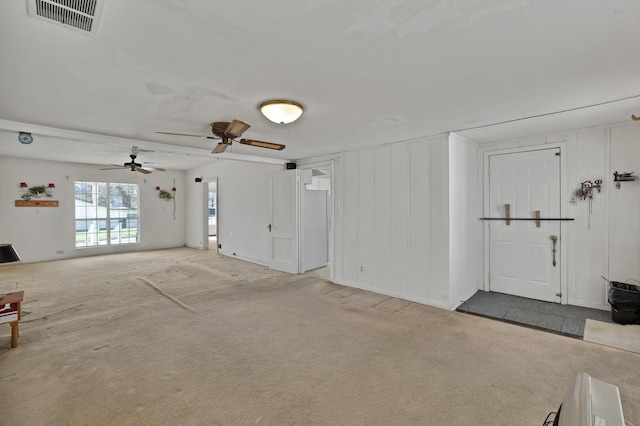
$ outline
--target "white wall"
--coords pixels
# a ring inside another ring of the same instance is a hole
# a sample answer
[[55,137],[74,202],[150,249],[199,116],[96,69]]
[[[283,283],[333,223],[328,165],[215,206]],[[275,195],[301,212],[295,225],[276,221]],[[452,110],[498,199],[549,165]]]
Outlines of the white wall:
[[640,176],[640,125],[634,123],[626,126],[614,127],[610,129],[611,150],[609,172],[607,176],[610,190],[609,217],[609,272],[609,279],[617,281],[640,280],[640,181],[630,182],[621,182],[621,188],[616,190],[612,175],[614,171],[623,172],[635,172],[635,176]]
[[[562,171],[562,215],[576,220],[565,224],[562,237],[567,258],[566,271],[562,275],[563,285],[567,290],[567,303],[575,305],[608,309],[606,298],[607,282],[602,277],[617,281],[640,280],[640,181],[622,182],[620,189],[616,189],[613,175],[614,171],[640,173],[640,125],[631,122],[596,128],[578,129],[562,133],[481,145],[480,152],[563,143],[565,148],[562,153],[565,167]],[[584,180],[604,180],[601,193],[595,193],[591,204],[575,197],[574,192]]]
[[450,232],[449,261],[450,296],[452,305],[456,302],[461,303],[467,299],[477,291],[479,283],[478,272],[480,264],[481,252],[480,238],[481,224],[478,213],[479,199],[477,188],[478,164],[478,145],[455,134],[449,134],[449,228]]
[[217,177],[217,241],[221,246],[220,253],[263,265],[268,263],[268,239],[270,179],[275,172],[283,170],[284,166],[270,164],[223,160],[187,172],[187,246],[202,249],[205,223],[203,186],[208,185],[204,182],[195,184],[195,178],[199,177],[204,179]]
[[[448,134],[419,141],[402,143],[342,154],[334,169],[335,254],[334,279],[338,283],[439,307],[450,309],[460,303],[456,299],[459,293],[475,291],[477,280],[476,268],[465,265],[472,273],[455,273],[458,283],[452,292],[450,285],[450,268],[456,268],[474,254],[471,249],[457,256],[452,264],[450,257],[450,234],[456,247],[469,239],[463,232],[472,225],[465,224],[465,229],[460,232],[449,233],[453,224],[450,218],[450,151]],[[469,174],[455,180],[465,180],[465,187],[475,186],[475,144],[456,138],[452,161],[462,160],[471,165]],[[454,207],[465,202],[465,189],[454,195]],[[467,211],[464,220],[469,223]],[[469,282],[465,281],[467,275],[471,275]],[[476,258],[481,258],[476,248]],[[477,225],[477,216],[472,224]]]
[[[185,242],[184,210],[185,206],[184,172],[170,171],[145,175],[124,170],[100,171],[101,166],[0,157],[0,242],[13,244],[24,262],[31,262],[132,251],[183,246]],[[75,249],[75,205],[74,182],[83,180],[134,183],[139,184],[140,222],[140,242],[136,244],[92,247]],[[19,188],[19,182],[26,182],[29,186],[55,184],[52,200],[59,200],[59,207],[15,207],[15,200],[20,199],[22,193]],[[176,220],[173,216],[173,201],[168,202],[157,197],[156,186],[166,189],[173,187],[173,179],[176,179]]]

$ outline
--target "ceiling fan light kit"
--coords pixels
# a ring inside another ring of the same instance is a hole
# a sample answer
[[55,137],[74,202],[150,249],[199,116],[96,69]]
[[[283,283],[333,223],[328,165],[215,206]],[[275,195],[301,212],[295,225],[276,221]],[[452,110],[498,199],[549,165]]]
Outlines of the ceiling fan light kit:
[[287,124],[296,121],[301,116],[304,111],[303,105],[295,101],[289,100],[268,100],[259,105],[259,109],[264,116],[271,121],[278,124]]

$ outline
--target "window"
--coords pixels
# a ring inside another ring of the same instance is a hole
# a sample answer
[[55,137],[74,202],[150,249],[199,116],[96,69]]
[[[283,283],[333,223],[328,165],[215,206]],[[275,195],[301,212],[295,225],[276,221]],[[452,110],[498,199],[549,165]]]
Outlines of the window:
[[75,186],[75,234],[76,248],[88,247],[102,245],[113,245],[138,243],[138,184],[76,181]]
[[211,192],[211,190],[208,194],[208,222],[210,226],[215,225],[216,225],[216,192]]

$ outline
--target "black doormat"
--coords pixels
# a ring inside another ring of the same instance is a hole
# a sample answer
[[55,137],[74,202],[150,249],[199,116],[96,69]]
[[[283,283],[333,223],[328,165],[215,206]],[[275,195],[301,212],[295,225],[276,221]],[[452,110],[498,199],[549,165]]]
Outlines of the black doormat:
[[457,311],[486,317],[554,332],[577,338],[582,338],[584,334],[585,319],[590,319],[612,323],[611,316],[609,311],[552,303],[492,292],[479,291],[457,308]]

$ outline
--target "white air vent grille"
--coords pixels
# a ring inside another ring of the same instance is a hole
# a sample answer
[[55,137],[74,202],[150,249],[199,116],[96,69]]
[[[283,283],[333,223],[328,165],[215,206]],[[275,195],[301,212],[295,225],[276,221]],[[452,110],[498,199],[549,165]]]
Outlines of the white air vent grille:
[[104,0],[28,0],[29,15],[42,18],[50,22],[55,22],[68,28],[72,28],[81,32],[95,35],[97,31],[98,21],[102,11]]

